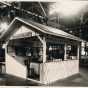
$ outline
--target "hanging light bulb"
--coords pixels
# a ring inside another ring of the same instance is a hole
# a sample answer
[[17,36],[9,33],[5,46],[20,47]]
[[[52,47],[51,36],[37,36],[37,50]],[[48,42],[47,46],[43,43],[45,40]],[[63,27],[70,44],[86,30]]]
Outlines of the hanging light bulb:
[[52,46],[50,46],[49,49],[49,51],[52,50]]

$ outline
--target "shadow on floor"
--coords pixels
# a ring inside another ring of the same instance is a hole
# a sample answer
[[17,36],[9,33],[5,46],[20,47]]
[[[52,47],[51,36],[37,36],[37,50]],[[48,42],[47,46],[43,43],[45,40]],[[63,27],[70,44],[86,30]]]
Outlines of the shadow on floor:
[[28,80],[24,79],[14,76],[6,74],[1,74],[0,77],[0,86],[4,85],[9,86],[39,86],[42,85]]
[[46,85],[49,86],[74,86],[72,87],[77,86],[82,86],[80,87],[86,86],[84,87],[88,86],[88,81],[85,81],[87,80],[83,78],[80,74],[76,74],[76,75],[71,76],[65,79],[59,80],[51,84]]

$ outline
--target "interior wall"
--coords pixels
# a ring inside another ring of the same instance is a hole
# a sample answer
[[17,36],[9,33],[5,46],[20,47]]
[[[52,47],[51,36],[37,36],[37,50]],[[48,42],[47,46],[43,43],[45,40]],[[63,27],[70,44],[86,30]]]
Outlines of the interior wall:
[[26,67],[22,62],[22,58],[18,58],[21,59],[21,60],[17,61],[19,60],[15,58],[17,57],[12,57],[10,54],[6,53],[6,73],[9,74],[19,77],[24,78],[28,77],[27,76],[27,68]]

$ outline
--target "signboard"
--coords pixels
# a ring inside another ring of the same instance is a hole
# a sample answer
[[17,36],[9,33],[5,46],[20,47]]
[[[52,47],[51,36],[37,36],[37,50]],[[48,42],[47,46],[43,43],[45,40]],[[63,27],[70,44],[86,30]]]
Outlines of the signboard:
[[28,33],[23,33],[16,35],[15,35],[10,39],[16,39],[20,38],[31,37],[32,36],[32,32],[26,32]]

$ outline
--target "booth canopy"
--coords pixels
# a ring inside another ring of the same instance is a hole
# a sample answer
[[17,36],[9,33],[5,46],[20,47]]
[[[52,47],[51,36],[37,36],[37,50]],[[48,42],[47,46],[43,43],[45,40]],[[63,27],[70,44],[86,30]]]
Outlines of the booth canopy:
[[5,42],[6,41],[11,37],[16,30],[17,28],[18,27],[23,24],[24,25],[26,25],[32,28],[36,31],[40,32],[41,33],[48,34],[54,36],[61,37],[74,40],[82,42],[80,41],[83,41],[79,38],[75,36],[63,31],[59,29],[48,26],[46,26],[42,24],[40,24],[36,22],[29,20],[17,17],[14,18],[14,19],[10,24],[7,30],[3,33],[2,34],[0,37],[0,40]]

